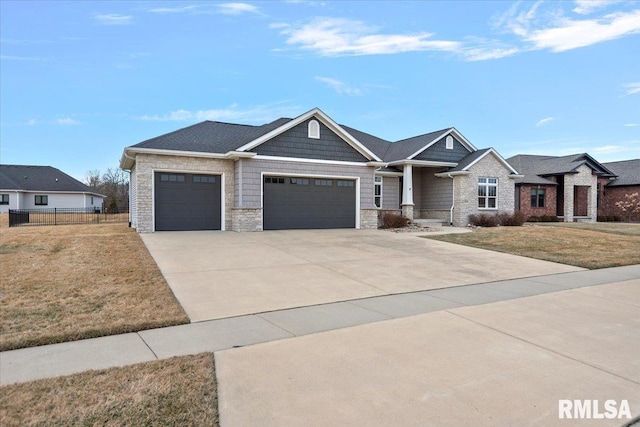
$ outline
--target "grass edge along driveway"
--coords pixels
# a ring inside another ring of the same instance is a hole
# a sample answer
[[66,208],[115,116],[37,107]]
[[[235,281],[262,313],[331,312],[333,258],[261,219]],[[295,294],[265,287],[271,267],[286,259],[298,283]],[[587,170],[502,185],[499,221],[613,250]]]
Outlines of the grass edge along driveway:
[[640,264],[640,224],[578,223],[557,223],[549,225],[527,224],[521,227],[505,227],[479,228],[470,233],[433,236],[423,236],[431,239],[523,256],[591,269]]
[[36,226],[32,227],[0,228],[0,261],[3,272],[3,279],[0,285],[0,351],[97,337],[186,323],[190,321],[175,298],[153,259],[137,233],[125,224],[101,224],[94,225]]

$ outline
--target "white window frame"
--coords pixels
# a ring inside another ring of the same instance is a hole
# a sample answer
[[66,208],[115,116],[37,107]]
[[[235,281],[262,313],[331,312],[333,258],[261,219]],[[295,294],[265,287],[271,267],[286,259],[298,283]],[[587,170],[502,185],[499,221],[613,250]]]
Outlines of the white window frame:
[[[374,205],[379,209],[383,208],[382,207],[383,187],[383,177],[381,176],[375,176],[374,179]],[[377,189],[379,189],[379,195],[378,193]]]
[[308,124],[308,138],[316,139],[320,139],[320,126],[318,121],[316,120],[310,120]]
[[[496,177],[478,177],[478,210],[498,210],[498,189],[499,179]],[[485,195],[481,197],[479,189],[484,186],[485,191]],[[494,207],[489,207],[489,199],[495,199]],[[495,188],[495,196],[490,196],[490,188]],[[484,200],[483,206],[480,205],[480,199],[483,198]]]

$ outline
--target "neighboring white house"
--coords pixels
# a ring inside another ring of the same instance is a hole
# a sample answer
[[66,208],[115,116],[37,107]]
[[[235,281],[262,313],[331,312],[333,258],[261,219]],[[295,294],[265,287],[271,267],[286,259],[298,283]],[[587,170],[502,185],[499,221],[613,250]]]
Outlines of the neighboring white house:
[[102,209],[105,196],[96,192],[95,190],[61,171],[50,166],[0,165],[0,212],[6,212],[10,209],[72,208]]

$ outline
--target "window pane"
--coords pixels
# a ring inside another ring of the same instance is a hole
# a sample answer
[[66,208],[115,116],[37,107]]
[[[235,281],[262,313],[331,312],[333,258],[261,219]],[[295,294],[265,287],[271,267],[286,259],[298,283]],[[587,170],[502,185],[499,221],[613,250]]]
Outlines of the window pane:
[[491,197],[495,197],[497,194],[497,187],[488,187],[489,196]]
[[485,178],[478,178],[478,182],[481,183],[486,183],[487,181],[487,179]]
[[489,198],[488,201],[488,207],[491,208],[495,208],[496,206],[496,199],[494,198]]
[[497,178],[489,178],[488,181],[490,183],[496,184],[497,182]]
[[486,195],[486,187],[484,186],[479,186],[478,189],[478,196],[481,197],[487,196]]
[[486,199],[482,197],[483,198],[478,198],[478,206],[479,208],[483,208],[487,207],[485,205],[485,201]]

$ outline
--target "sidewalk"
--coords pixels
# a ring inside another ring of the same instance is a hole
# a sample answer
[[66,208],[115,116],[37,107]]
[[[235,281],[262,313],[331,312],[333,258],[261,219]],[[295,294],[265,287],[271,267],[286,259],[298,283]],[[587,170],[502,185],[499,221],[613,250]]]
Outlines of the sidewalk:
[[0,353],[0,385],[75,373],[93,369],[101,369],[178,356],[223,350],[363,324],[466,306],[472,306],[583,287],[640,279],[640,265],[548,275],[503,281],[359,299],[335,303],[268,312],[99,338],[9,351]]

